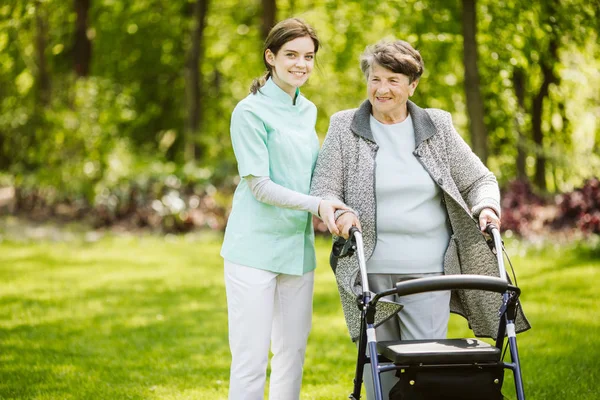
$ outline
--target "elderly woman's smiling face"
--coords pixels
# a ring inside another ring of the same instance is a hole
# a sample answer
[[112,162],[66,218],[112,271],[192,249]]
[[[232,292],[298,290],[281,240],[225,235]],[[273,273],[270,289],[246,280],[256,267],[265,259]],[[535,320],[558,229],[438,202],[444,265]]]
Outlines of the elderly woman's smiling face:
[[368,97],[372,107],[373,116],[379,121],[383,123],[394,123],[403,121],[408,116],[407,106],[406,104],[409,97],[413,95],[418,84],[418,80],[411,83],[409,77],[403,74],[394,72],[374,62],[370,67],[367,85]]

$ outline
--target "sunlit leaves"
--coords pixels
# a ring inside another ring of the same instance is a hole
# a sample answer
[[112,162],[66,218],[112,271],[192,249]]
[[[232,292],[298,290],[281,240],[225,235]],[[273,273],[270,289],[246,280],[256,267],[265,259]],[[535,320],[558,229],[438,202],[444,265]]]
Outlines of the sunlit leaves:
[[[92,44],[91,77],[78,83],[73,74],[73,44],[76,17],[72,2],[14,0],[0,6],[0,166],[16,173],[37,173],[42,166],[56,168],[54,181],[97,178],[105,169],[107,153],[114,151],[115,141],[128,142],[134,157],[145,156],[178,163],[182,161],[184,122],[186,118],[184,60],[189,49],[193,1],[143,0],[92,0],[86,35]],[[519,0],[478,0],[478,44],[481,85],[492,154],[489,164],[504,182],[514,177],[518,126],[525,136],[531,130],[530,103],[541,85],[541,64],[549,61],[548,42],[556,34],[561,49],[553,69],[561,81],[551,88],[543,126],[549,142],[545,149],[536,149],[527,137],[525,146],[532,159],[540,150],[547,153],[556,171],[557,182],[564,187],[596,170],[600,136],[598,129],[600,81],[598,74],[598,8],[586,0],[562,0],[554,3]],[[426,69],[413,100],[424,107],[438,107],[450,111],[460,133],[468,139],[463,77],[461,10],[459,1],[431,0],[379,1],[371,0],[277,0],[277,20],[298,15],[316,28],[322,43],[315,71],[302,92],[318,106],[317,132],[324,137],[331,115],[339,110],[357,107],[366,97],[364,81],[358,62],[364,47],[383,39],[403,39],[412,43],[423,55]],[[229,117],[234,105],[246,95],[253,79],[263,73],[260,2],[253,0],[211,0],[209,6],[202,64],[202,102],[203,120],[196,140],[201,150],[199,163],[224,176],[235,173],[235,163],[229,139]],[[38,62],[35,44],[38,31],[36,11],[43,10],[49,28],[45,53],[51,89],[50,103],[42,110],[37,109]],[[525,71],[525,109],[519,109],[513,83],[515,70]],[[555,12],[550,12],[549,5],[555,4]]]

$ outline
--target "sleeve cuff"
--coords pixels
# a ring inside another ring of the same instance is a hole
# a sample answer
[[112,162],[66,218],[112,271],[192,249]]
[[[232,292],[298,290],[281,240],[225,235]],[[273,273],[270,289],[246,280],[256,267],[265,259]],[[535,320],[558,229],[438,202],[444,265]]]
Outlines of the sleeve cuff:
[[314,215],[321,219],[321,217],[319,214],[319,207],[322,199],[319,197],[313,196],[309,196],[310,198],[310,202],[308,206],[308,211]]
[[486,208],[490,208],[496,213],[499,218],[501,217],[501,208],[499,203],[496,199],[490,198],[486,198],[479,203],[471,209],[471,214],[472,212],[473,217],[478,217],[481,211]]
[[348,212],[353,213],[358,219],[359,217],[358,213],[354,210],[350,209],[351,210],[342,210],[340,209],[335,211],[334,217],[336,221],[342,215]]

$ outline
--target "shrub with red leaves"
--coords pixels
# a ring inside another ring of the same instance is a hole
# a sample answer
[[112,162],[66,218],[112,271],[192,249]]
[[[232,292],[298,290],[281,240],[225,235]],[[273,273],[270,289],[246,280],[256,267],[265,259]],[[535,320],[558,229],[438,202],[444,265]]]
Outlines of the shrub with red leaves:
[[546,202],[543,198],[534,193],[529,182],[522,180],[516,180],[509,183],[503,191],[501,197],[502,219],[502,230],[505,231],[509,230],[521,236],[526,236],[534,231],[538,231],[542,229],[545,223],[545,216],[548,214],[545,212]]
[[576,227],[585,232],[591,233],[600,234],[600,182],[597,178],[593,178],[586,181],[583,187],[572,192],[559,195],[556,198],[556,204],[558,208],[558,213],[557,217],[552,224],[554,228]]

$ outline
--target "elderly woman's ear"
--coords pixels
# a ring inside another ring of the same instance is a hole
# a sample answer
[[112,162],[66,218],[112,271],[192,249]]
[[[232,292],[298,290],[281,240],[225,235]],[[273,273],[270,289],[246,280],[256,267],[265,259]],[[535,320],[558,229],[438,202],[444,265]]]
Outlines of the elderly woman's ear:
[[410,89],[409,94],[410,96],[414,95],[414,93],[418,85],[419,81],[419,79],[418,79],[414,81],[410,84]]

